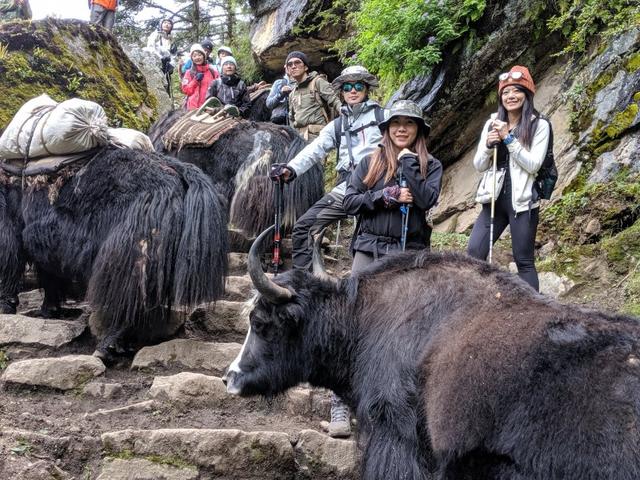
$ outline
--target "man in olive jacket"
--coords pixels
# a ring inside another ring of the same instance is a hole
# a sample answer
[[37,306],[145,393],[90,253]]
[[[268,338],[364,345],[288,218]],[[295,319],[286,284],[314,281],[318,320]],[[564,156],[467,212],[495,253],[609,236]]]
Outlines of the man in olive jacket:
[[292,82],[293,89],[289,96],[289,116],[290,124],[308,141],[314,140],[325,125],[339,115],[341,103],[338,95],[325,78],[314,71],[309,73],[308,61],[305,53],[294,51],[288,54],[285,64]]

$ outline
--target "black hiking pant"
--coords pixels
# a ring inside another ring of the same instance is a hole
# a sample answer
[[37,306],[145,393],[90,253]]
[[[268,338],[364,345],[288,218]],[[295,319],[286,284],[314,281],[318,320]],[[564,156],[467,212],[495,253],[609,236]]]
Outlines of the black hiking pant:
[[344,195],[333,191],[323,197],[305,212],[303,216],[298,219],[293,228],[292,237],[292,252],[293,268],[310,270],[312,262],[312,257],[314,237],[317,234],[325,227],[336,221],[347,218],[343,208],[343,201]]
[[[510,192],[504,188],[496,200],[495,208],[494,229],[492,243],[495,243],[505,229],[509,226],[512,239],[512,253],[518,269],[518,275],[535,289],[539,291],[538,275],[535,266],[534,253],[535,239],[539,216],[539,208],[534,209],[516,214],[512,206]],[[489,244],[491,205],[487,203],[482,205],[482,210],[473,227],[469,241],[467,252],[470,256],[482,260],[486,260],[489,252]]]

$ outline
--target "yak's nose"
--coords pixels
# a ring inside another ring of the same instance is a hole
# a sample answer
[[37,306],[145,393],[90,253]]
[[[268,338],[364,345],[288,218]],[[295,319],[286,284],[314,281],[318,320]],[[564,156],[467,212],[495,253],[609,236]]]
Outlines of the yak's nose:
[[221,379],[224,385],[227,386],[228,380],[228,368],[226,368],[224,373]]

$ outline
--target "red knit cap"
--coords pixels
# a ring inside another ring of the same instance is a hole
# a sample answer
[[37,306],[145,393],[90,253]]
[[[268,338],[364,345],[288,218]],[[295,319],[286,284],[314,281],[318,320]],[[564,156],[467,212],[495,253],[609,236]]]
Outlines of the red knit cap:
[[[529,90],[534,95],[536,88],[533,80],[529,71],[527,67],[517,65],[513,66],[509,72],[510,75],[504,80],[499,80],[498,91],[499,95],[501,94],[503,89],[507,86],[512,85],[519,85]],[[515,72],[519,72],[523,75],[517,79],[512,78],[511,74]]]

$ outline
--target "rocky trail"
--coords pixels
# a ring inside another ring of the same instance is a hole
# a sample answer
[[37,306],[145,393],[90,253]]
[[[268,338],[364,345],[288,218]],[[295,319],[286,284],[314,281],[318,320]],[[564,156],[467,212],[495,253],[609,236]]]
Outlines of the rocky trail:
[[0,479],[43,480],[47,479],[108,480],[128,479],[149,480],[233,479],[238,480],[279,479],[356,479],[356,441],[332,439],[320,431],[318,423],[329,415],[330,395],[328,391],[300,387],[272,400],[238,398],[227,394],[220,377],[240,349],[249,322],[242,307],[251,294],[251,283],[246,273],[246,253],[230,253],[230,274],[225,298],[215,304],[201,306],[191,312],[174,339],[138,350],[135,356],[108,367],[92,355],[95,344],[88,327],[90,314],[85,305],[67,302],[68,319],[50,320],[29,316],[39,307],[42,293],[37,290],[22,293],[18,315],[0,315],[0,362],[2,384],[0,397]]

